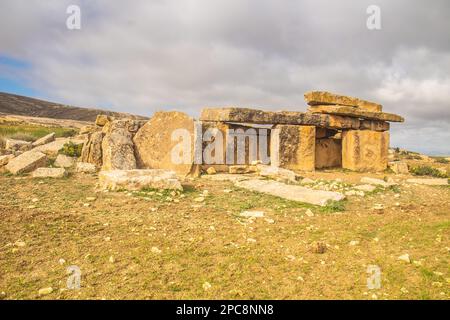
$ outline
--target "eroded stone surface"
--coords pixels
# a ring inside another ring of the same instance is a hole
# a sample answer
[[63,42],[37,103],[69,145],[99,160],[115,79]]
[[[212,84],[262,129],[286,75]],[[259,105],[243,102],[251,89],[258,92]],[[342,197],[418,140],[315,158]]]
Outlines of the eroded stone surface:
[[6,139],[5,142],[5,148],[6,150],[17,151],[29,151],[32,147],[32,143],[27,141],[18,140],[12,139]]
[[66,176],[67,174],[66,170],[63,168],[37,168],[36,170],[32,172],[32,177],[35,178],[62,178]]
[[408,174],[409,172],[408,164],[405,162],[397,161],[393,161],[395,162],[389,162],[388,165],[389,167],[394,173],[399,174]]
[[342,167],[346,169],[357,171],[384,171],[387,167],[389,143],[389,132],[379,132],[367,130],[349,130],[342,133]]
[[62,150],[65,144],[71,142],[77,145],[83,144],[84,140],[75,139],[69,138],[56,138],[55,141],[37,147],[32,150],[44,153],[48,155],[54,155],[58,154],[59,151]]
[[6,155],[0,156],[0,167],[7,165],[9,161],[15,157],[13,154],[10,154]]
[[288,185],[277,181],[252,179],[252,180],[239,181],[235,183],[235,186],[253,191],[264,193],[283,198],[289,200],[313,204],[315,205],[324,206],[330,201],[339,201],[345,198],[343,194],[336,192],[318,190],[308,189],[308,188],[296,185]]
[[37,168],[46,166],[47,162],[47,156],[43,153],[32,150],[33,151],[28,151],[9,161],[5,168],[10,172],[14,174],[18,174],[30,172]]
[[76,172],[83,173],[94,173],[97,171],[97,167],[94,164],[82,162],[78,162],[76,165]]
[[321,113],[334,115],[354,117],[365,119],[384,121],[397,122],[404,122],[404,118],[398,115],[389,113],[379,112],[373,112],[362,110],[358,108],[344,106],[332,105],[316,105],[308,107],[308,111],[315,113]]
[[89,134],[88,140],[84,145],[82,151],[81,157],[81,161],[94,164],[99,167],[103,166],[102,147],[102,143],[104,135],[103,131],[97,131]]
[[448,179],[444,178],[421,178],[419,179],[407,179],[406,182],[409,183],[413,184],[430,185],[448,185]]
[[[154,168],[172,170],[181,176],[185,176],[189,174],[193,168],[194,156],[194,120],[186,114],[181,112],[157,112],[137,133],[133,140],[135,144],[137,161],[140,168]],[[186,148],[182,148],[182,133],[185,133],[188,140],[186,144]],[[173,133],[174,139],[171,138]],[[175,148],[177,146],[181,148]]]
[[37,147],[51,142],[55,140],[55,138],[56,134],[53,132],[39,139],[32,143],[33,148],[34,147]]
[[59,154],[56,159],[54,163],[54,164],[56,167],[65,168],[69,168],[74,166],[76,162],[76,158],[67,156],[65,155]]
[[144,188],[166,189],[179,190],[183,189],[180,182],[177,177],[176,173],[172,171],[160,169],[147,169],[145,170],[123,170],[101,171],[99,174],[99,186],[104,189],[115,190],[119,189],[134,190],[140,190]]
[[367,101],[357,98],[332,93],[324,91],[312,91],[304,94],[305,99],[308,105],[341,105],[346,106],[355,107],[369,111],[374,112],[382,112],[382,106],[376,103]]

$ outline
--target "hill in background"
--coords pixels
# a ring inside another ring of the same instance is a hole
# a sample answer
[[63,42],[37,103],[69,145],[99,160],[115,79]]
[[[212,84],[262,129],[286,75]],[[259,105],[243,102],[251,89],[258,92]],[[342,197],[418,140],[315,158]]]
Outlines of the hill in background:
[[147,119],[147,117],[140,116],[129,114],[98,109],[75,107],[46,101],[28,97],[12,94],[0,92],[0,113],[25,116],[34,117],[38,117],[58,119],[65,119],[81,121],[95,121],[97,114],[104,114],[118,118]]

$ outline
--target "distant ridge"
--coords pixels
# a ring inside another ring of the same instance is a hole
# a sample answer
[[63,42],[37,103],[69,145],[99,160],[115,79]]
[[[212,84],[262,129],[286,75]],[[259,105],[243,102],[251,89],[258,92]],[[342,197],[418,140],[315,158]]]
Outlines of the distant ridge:
[[64,119],[82,121],[95,121],[97,114],[104,114],[118,118],[147,119],[149,118],[145,117],[126,113],[116,112],[98,109],[77,107],[60,104],[23,96],[8,93],[0,92],[0,113],[15,115],[60,119]]

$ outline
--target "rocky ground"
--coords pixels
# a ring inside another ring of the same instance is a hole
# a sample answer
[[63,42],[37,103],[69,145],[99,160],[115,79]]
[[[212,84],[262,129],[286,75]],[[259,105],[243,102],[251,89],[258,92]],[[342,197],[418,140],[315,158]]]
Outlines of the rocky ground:
[[[373,191],[348,196],[344,202],[323,207],[304,204],[236,188],[233,182],[207,177],[184,181],[184,191],[104,192],[96,190],[97,174],[71,173],[69,177],[58,179],[34,179],[28,176],[0,175],[0,292],[5,299],[203,299],[320,299],[450,299],[450,187],[409,184],[404,182],[411,175],[397,175],[390,173],[370,175],[331,170],[307,175],[311,188],[353,190],[363,177],[392,178],[398,185],[377,188]],[[81,290],[67,290],[67,267],[77,265],[81,272]],[[368,265],[378,265],[381,270],[381,289],[367,289]]]

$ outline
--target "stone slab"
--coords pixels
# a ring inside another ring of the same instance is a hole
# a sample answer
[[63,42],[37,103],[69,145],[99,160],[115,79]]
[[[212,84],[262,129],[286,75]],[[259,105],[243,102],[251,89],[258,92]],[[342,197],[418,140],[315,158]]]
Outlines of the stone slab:
[[431,185],[431,186],[436,185],[448,185],[448,179],[444,178],[431,178],[427,179],[407,179],[406,182],[412,184]]
[[129,190],[140,190],[144,188],[164,189],[179,190],[183,190],[180,182],[177,177],[176,172],[162,169],[148,169],[140,170],[136,170],[123,170],[101,171],[99,174],[99,184],[100,188],[112,190],[124,189]]
[[398,115],[389,113],[379,112],[373,112],[367,111],[357,108],[345,106],[331,105],[317,105],[308,107],[308,111],[317,114],[326,114],[353,117],[364,119],[383,121],[396,122],[404,122],[404,118]]
[[311,189],[297,185],[289,185],[277,181],[263,180],[249,180],[239,181],[234,184],[238,187],[257,192],[268,194],[289,200],[307,203],[315,205],[323,206],[327,205],[328,201],[339,201],[345,198],[343,194],[336,192],[317,190]]
[[30,172],[37,168],[46,166],[47,162],[47,156],[43,153],[32,150],[24,153],[15,158],[10,160],[6,166],[6,170],[14,174],[20,174]]
[[376,112],[381,112],[383,107],[379,104],[372,102],[353,97],[336,94],[324,91],[312,91],[304,94],[305,99],[308,105],[329,105],[327,104],[336,105],[341,105],[345,106],[356,107],[367,111]]
[[63,168],[37,168],[36,170],[32,172],[32,177],[35,178],[62,178],[66,176],[67,174],[66,170]]
[[37,147],[42,145],[47,144],[55,140],[55,138],[56,134],[53,132],[45,136],[38,139],[34,142],[32,144],[33,147]]

